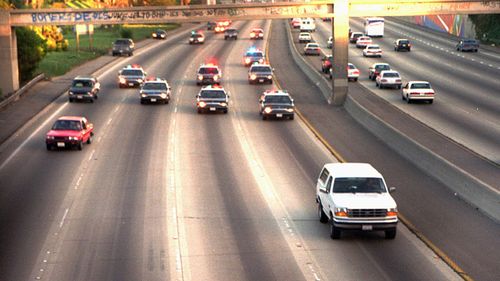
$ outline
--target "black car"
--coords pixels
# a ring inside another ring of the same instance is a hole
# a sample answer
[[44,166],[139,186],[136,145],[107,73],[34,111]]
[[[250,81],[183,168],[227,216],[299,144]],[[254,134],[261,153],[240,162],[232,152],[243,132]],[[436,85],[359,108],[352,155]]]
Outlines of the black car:
[[458,44],[456,46],[456,50],[464,52],[465,51],[477,52],[479,48],[479,43],[477,40],[473,39],[462,39],[464,40],[460,40]]
[[248,74],[248,78],[249,84],[260,83],[267,83],[272,84],[273,82],[273,69],[270,65],[264,64],[253,64],[250,68]]
[[202,88],[196,97],[197,105],[197,112],[200,113],[208,111],[209,112],[214,112],[221,111],[226,114],[228,110],[229,93],[226,92],[223,87],[217,86],[211,86],[213,85]]
[[293,121],[294,117],[294,101],[286,91],[280,90],[271,90],[263,93],[259,99],[260,107],[260,114],[262,115],[262,119],[266,120],[271,117],[280,118],[287,118]]
[[155,39],[163,39],[163,40],[167,38],[167,32],[164,30],[159,29],[155,31],[152,34],[152,38]]
[[69,102],[77,101],[78,100],[94,102],[94,100],[98,98],[98,93],[100,89],[100,84],[96,77],[90,76],[76,76],[73,80],[72,84],[68,92],[69,98]]
[[112,56],[123,55],[125,55],[132,56],[134,51],[135,45],[132,39],[117,39],[112,45]]
[[229,28],[224,31],[224,38],[225,40],[230,39],[234,39],[236,40],[238,36],[238,32],[237,30],[233,28]]
[[207,30],[214,30],[217,25],[217,23],[215,22],[209,21],[211,22],[207,22]]
[[411,51],[411,44],[409,40],[407,39],[397,39],[394,43],[394,51],[400,51],[402,50]]

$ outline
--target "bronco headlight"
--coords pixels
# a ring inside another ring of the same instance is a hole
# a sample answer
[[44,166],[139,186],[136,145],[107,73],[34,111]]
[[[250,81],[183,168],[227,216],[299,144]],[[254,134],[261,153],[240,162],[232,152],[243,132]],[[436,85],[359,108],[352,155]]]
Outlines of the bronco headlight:
[[267,77],[268,79],[272,79],[272,75],[268,75]]
[[161,93],[160,96],[160,97],[164,99],[168,96],[164,93]]
[[198,103],[199,107],[203,107],[202,108],[206,106],[206,103],[202,101],[201,101]]
[[141,97],[144,98],[148,96],[144,93],[141,93]]
[[271,107],[266,107],[264,110],[264,112],[268,114],[272,112],[272,111]]
[[398,213],[397,208],[388,208],[387,211],[386,216],[391,217],[397,216]]
[[340,217],[348,217],[348,209],[346,208],[335,208],[334,211],[334,215]]
[[288,112],[292,112],[295,110],[292,108],[287,108],[286,111]]
[[225,102],[221,102],[220,104],[221,106],[226,107],[227,105],[227,103]]

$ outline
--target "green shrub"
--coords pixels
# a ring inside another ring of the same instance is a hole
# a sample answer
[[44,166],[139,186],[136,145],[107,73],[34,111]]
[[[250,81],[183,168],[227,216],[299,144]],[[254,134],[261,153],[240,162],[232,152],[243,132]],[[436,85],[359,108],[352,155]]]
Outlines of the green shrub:
[[133,31],[130,29],[126,28],[122,28],[120,31],[120,36],[123,38],[128,38],[132,39],[133,37]]
[[45,56],[46,42],[39,37],[36,32],[28,28],[22,27],[17,27],[16,30],[18,58],[19,72],[21,83],[29,80],[34,77],[34,73],[43,57]]

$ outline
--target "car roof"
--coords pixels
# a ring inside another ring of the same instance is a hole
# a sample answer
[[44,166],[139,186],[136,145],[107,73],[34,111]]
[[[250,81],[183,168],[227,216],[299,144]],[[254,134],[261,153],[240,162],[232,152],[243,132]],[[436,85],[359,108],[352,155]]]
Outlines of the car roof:
[[319,44],[317,43],[307,43],[306,47],[311,46],[319,46]]
[[380,48],[381,47],[377,44],[368,44],[367,47],[376,47]]
[[209,86],[202,87],[200,91],[207,90],[221,90],[225,92],[225,90],[222,86],[214,85],[207,85]]
[[387,63],[375,63],[371,66],[373,67],[381,65],[385,65],[389,66],[389,64]]
[[62,116],[57,119],[58,120],[65,120],[76,121],[80,121],[84,119],[85,119],[85,117],[79,116]]
[[382,178],[382,176],[374,167],[367,163],[329,163],[324,166],[333,176],[337,178],[342,177],[371,177]]
[[78,76],[73,79],[75,80],[95,80],[96,78],[92,76]]
[[386,73],[395,73],[399,74],[399,72],[394,70],[383,70],[382,72],[381,70],[381,75],[385,74]]
[[266,96],[270,95],[274,95],[289,96],[289,93],[285,90],[267,90],[262,93],[262,94]]
[[426,83],[430,84],[430,82],[426,81],[409,81],[408,84],[417,83]]

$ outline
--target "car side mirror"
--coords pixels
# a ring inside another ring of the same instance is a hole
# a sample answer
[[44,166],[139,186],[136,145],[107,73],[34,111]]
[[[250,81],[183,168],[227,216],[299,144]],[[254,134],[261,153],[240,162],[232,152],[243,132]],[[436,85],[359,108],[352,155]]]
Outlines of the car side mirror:
[[326,188],[321,188],[320,186],[319,191],[323,193],[327,193],[327,192]]
[[389,187],[389,193],[392,193],[396,191],[396,187]]

